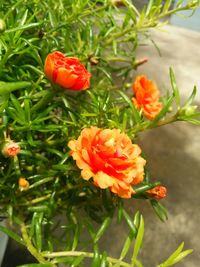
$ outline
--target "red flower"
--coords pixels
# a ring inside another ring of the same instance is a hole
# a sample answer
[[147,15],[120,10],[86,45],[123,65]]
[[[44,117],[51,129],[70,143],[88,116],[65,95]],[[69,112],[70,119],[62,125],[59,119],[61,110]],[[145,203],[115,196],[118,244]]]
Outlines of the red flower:
[[54,83],[59,85],[66,89],[77,90],[84,90],[90,87],[90,79],[91,75],[86,69],[83,64],[81,64],[78,58],[74,57],[65,57],[61,52],[57,51],[55,51],[47,56],[46,61],[45,59],[44,71],[47,78]]
[[146,192],[150,197],[158,200],[162,199],[166,197],[167,191],[166,187],[162,186],[157,186],[154,188],[146,191]]
[[120,133],[120,130],[116,129],[102,129],[95,127],[83,129],[78,139],[76,140],[71,140],[68,144],[71,150],[71,154],[77,165],[82,170],[81,175],[86,181],[93,177],[94,184],[102,189],[109,188],[114,193],[123,198],[130,198],[134,191],[131,185],[133,185],[143,182],[145,160],[141,156],[141,150],[139,146],[132,143],[129,137],[124,133]]
[[159,100],[159,91],[155,82],[147,79],[146,76],[142,75],[141,76],[137,76],[135,81],[133,85],[133,90],[135,95],[136,96],[132,98],[133,103],[137,109],[142,110],[143,113],[145,117],[151,120],[154,120],[162,108],[162,104]]

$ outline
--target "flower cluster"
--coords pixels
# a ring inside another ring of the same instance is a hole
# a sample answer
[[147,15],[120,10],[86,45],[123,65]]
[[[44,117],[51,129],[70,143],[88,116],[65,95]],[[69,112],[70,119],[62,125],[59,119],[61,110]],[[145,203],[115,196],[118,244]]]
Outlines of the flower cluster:
[[147,79],[145,75],[140,75],[142,76],[137,76],[135,81],[133,85],[133,91],[135,95],[136,96],[132,98],[133,103],[138,110],[142,110],[142,112],[146,118],[150,120],[154,120],[155,118],[161,110],[162,108],[162,104],[159,100],[159,91],[155,82]]
[[[144,175],[144,167],[146,162],[141,156],[141,150],[139,146],[132,143],[130,139],[125,133],[121,133],[119,129],[102,129],[92,126],[93,127],[83,129],[77,140],[72,140],[67,144],[71,150],[71,154],[77,165],[82,170],[81,175],[83,179],[88,180],[92,177],[95,185],[103,189],[108,188],[114,193],[123,198],[130,198],[134,192],[133,186],[142,182]],[[48,55],[45,61],[44,71],[48,79],[57,84],[67,89],[74,90],[82,90],[87,89],[90,85],[90,79],[91,75],[79,61],[76,57],[65,57],[61,52],[57,51]],[[159,92],[155,83],[149,80],[143,75],[137,77],[133,86],[133,90],[135,94],[133,98],[133,104],[139,109],[141,109],[145,116],[149,119],[154,119],[161,109],[162,105],[159,101]],[[146,194],[159,200],[166,195],[166,191],[159,195],[160,190],[153,189],[146,192]]]

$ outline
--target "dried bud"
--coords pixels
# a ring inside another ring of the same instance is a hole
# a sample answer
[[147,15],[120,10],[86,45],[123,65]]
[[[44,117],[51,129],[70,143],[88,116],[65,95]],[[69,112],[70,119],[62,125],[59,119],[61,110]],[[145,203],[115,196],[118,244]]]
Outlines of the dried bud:
[[97,65],[99,62],[98,58],[96,57],[90,57],[89,60],[92,65]]
[[135,69],[136,68],[141,65],[143,65],[143,64],[148,62],[148,58],[145,57],[145,58],[140,59],[135,61],[134,64]]
[[28,189],[29,187],[29,183],[25,178],[21,177],[20,177],[18,182],[19,186],[19,190],[22,191],[24,191]]
[[112,0],[110,1],[112,5],[119,7],[121,6],[125,6],[124,1],[122,0]]
[[11,140],[8,141],[7,140],[3,147],[2,152],[2,154],[6,157],[15,157],[18,153],[19,155],[20,150],[20,146],[16,143]]
[[0,33],[4,32],[6,28],[6,24],[5,24],[4,20],[0,19]]
[[167,191],[166,187],[162,186],[157,186],[154,188],[146,191],[146,192],[148,196],[157,200],[158,200],[162,199],[166,197]]

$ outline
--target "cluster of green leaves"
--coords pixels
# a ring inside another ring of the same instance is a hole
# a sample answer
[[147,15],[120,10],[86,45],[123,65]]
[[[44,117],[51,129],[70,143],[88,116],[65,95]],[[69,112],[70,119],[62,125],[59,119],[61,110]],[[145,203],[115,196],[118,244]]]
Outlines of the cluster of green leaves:
[[[48,232],[47,229],[52,231],[53,224],[47,220],[42,212],[33,214],[33,218],[31,224],[25,226],[25,224],[21,222],[21,228],[22,238],[17,234],[11,230],[0,225],[0,230],[2,231],[22,245],[28,247],[32,254],[40,263],[20,265],[19,267],[54,267],[64,263],[67,266],[84,266],[85,262],[93,267],[101,266],[126,267],[144,267],[138,257],[142,246],[144,234],[144,221],[142,216],[137,212],[132,220],[121,204],[118,211],[118,220],[121,222],[123,218],[127,224],[129,229],[129,233],[126,238],[122,247],[119,258],[115,258],[109,257],[105,251],[101,252],[98,243],[101,238],[109,227],[111,223],[111,218],[109,217],[104,219],[100,227],[94,227],[89,220],[85,216],[81,219],[73,212],[67,214],[67,222],[62,227],[62,232],[56,233],[56,237]],[[157,267],[167,267],[176,264],[193,251],[191,250],[187,250],[183,251],[184,243],[182,243],[172,255],[163,263],[158,265]],[[89,240],[82,240],[82,235],[81,234],[85,230],[88,232]],[[87,252],[88,247],[93,247],[93,252]],[[56,248],[60,248],[60,245],[62,250],[58,252],[54,252]],[[62,238],[67,235],[69,239]],[[83,248],[80,251],[80,246],[82,244]],[[130,263],[125,260],[128,258]],[[59,235],[59,244],[58,241],[58,233]],[[57,226],[60,225],[58,221]]]
[[[80,173],[69,155],[67,143],[70,139],[77,138],[83,128],[94,125],[104,128],[119,128],[133,138],[141,131],[178,120],[183,120],[198,124],[198,113],[192,103],[196,88],[186,103],[181,108],[179,95],[172,70],[171,79],[174,94],[164,99],[164,108],[154,122],[146,121],[134,107],[131,100],[131,96],[127,96],[127,86],[126,82],[130,80],[130,72],[140,64],[136,57],[136,49],[138,45],[138,34],[145,34],[150,27],[160,26],[160,19],[178,11],[197,8],[200,1],[189,1],[185,6],[182,0],[171,10],[171,1],[165,1],[164,6],[161,0],[150,1],[141,12],[128,0],[121,0],[122,7],[118,8],[115,0],[61,0],[57,1],[51,0],[46,1],[30,0],[9,0],[0,2],[0,17],[5,23],[5,29],[0,28],[0,138],[2,146],[6,136],[20,144],[21,150],[19,156],[12,158],[6,158],[0,154],[0,202],[2,215],[8,216],[10,221],[21,226],[22,238],[1,226],[1,229],[17,241],[26,245],[35,258],[44,266],[51,260],[51,266],[55,266],[60,262],[67,262],[72,266],[80,266],[85,257],[93,258],[93,266],[138,266],[142,266],[137,257],[143,234],[143,221],[141,216],[137,215],[134,220],[130,219],[129,215],[120,209],[121,200],[106,190],[101,190],[80,178]],[[77,56],[84,63],[92,74],[92,84],[89,90],[82,92],[67,92],[50,84],[44,75],[43,70],[44,61],[48,53],[58,50],[69,56]],[[105,253],[101,253],[98,248],[98,241],[110,223],[115,210],[122,214],[130,228],[130,233],[122,251],[120,258],[113,262]],[[81,251],[84,247],[80,247],[79,235],[82,228],[87,229],[91,237],[90,243],[94,245],[94,253],[85,254],[81,252],[77,255],[69,254],[60,257],[52,253],[56,250],[65,248],[69,253],[74,251],[78,245]],[[54,229],[62,227],[53,218],[58,214],[62,214],[66,219],[63,235],[65,239],[59,238],[64,241],[59,243],[53,235]],[[146,175],[144,183],[137,187],[134,197],[146,199],[145,191],[158,185],[150,182]],[[151,204],[158,215],[163,221],[167,218],[166,210],[157,200],[151,200]],[[129,245],[136,236],[136,241],[131,265],[122,262],[129,249]],[[18,177],[24,177],[29,180],[30,186],[26,191],[21,192],[18,188]],[[177,113],[171,117],[165,118],[174,99],[177,104]],[[85,221],[78,219],[75,211],[79,208],[83,209]],[[100,229],[95,232],[89,218],[101,223]]]

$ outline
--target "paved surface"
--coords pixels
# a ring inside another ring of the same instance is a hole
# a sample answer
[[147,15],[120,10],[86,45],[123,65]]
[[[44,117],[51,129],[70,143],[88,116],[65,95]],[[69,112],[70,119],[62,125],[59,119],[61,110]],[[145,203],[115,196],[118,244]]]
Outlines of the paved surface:
[[[185,248],[193,248],[195,252],[182,262],[176,265],[178,267],[196,267],[200,266],[200,215],[199,211],[200,201],[200,196],[199,192],[200,184],[200,127],[187,124],[182,122],[176,123],[142,133],[139,142],[146,155],[148,163],[152,176],[155,180],[159,180],[168,187],[168,197],[161,202],[168,208],[169,218],[167,222],[163,223],[156,217],[148,203],[136,201],[127,202],[127,208],[133,212],[139,210],[143,213],[145,221],[145,233],[143,249],[141,255],[141,259],[145,267],[153,267],[167,258],[170,253],[183,241],[185,241]],[[149,57],[149,62],[138,69],[137,74],[145,74],[150,78],[155,80],[164,94],[166,89],[170,89],[170,85],[168,71],[170,66],[173,66],[181,93],[183,101],[190,93],[195,83],[199,89],[196,103],[200,104],[200,52],[199,48],[200,38],[200,33],[174,27],[175,26],[167,26],[164,31],[157,31],[152,33],[153,37],[161,51],[162,55],[161,58],[153,46],[139,48],[138,53],[138,57]],[[121,247],[121,240],[125,238],[126,228],[117,226],[116,230],[112,228],[111,235],[113,239],[108,238],[106,245],[111,250],[113,254],[118,255]]]
[[[149,204],[143,201],[140,202],[135,200],[127,202],[127,209],[134,212],[139,210],[143,213],[145,220],[145,238],[141,258],[145,267],[154,267],[163,260],[183,241],[185,241],[185,248],[194,248],[194,253],[176,267],[198,267],[200,260],[200,215],[199,211],[200,201],[200,196],[199,192],[200,184],[200,128],[180,122],[166,126],[143,133],[140,137],[140,144],[143,150],[145,151],[152,176],[155,180],[159,180],[168,187],[168,197],[163,202],[169,211],[169,220],[165,223],[160,222],[153,212]],[[145,65],[140,67],[137,73],[143,73],[147,74],[149,78],[154,79],[158,84],[163,93],[170,88],[168,73],[169,66],[173,66],[183,99],[185,99],[190,93],[195,83],[200,91],[200,51],[199,47],[200,39],[200,33],[169,26],[163,31],[159,31],[153,32],[153,37],[162,52],[162,57],[159,56],[156,50],[152,45],[143,47],[138,50],[138,57],[149,57],[149,62]],[[123,225],[117,225],[112,228],[102,246],[104,250],[107,249],[112,256],[119,256],[122,241],[126,234],[126,227]],[[17,263],[9,265],[4,264],[2,267],[15,267]],[[7,254],[14,256],[12,248]],[[199,91],[197,101],[199,104],[200,96]]]
[[[181,122],[170,125],[144,133],[141,137],[141,145],[146,153],[151,171],[153,177],[158,178],[169,187],[169,193],[167,198],[164,202],[168,208],[169,212],[169,219],[167,223],[163,224],[153,218],[149,210],[145,212],[146,230],[146,241],[144,246],[147,250],[144,254],[147,267],[155,266],[156,260],[166,256],[181,242],[184,241],[187,248],[194,248],[194,253],[181,263],[176,266],[183,267],[195,267],[199,266],[200,258],[200,247],[199,243],[200,231],[200,216],[199,212],[200,200],[199,187],[200,189],[200,156],[199,152],[200,146],[200,127],[195,126]],[[181,93],[183,101],[190,93],[195,83],[199,89],[197,95],[196,102],[200,107],[200,52],[199,48],[200,38],[200,33],[170,26],[167,26],[165,32],[155,32],[154,39],[162,52],[162,57],[157,56],[154,49],[140,49],[139,54],[148,56],[150,60],[148,64],[140,68],[138,72],[144,72],[150,77],[158,82],[160,89],[169,88],[168,67],[173,66]]]

